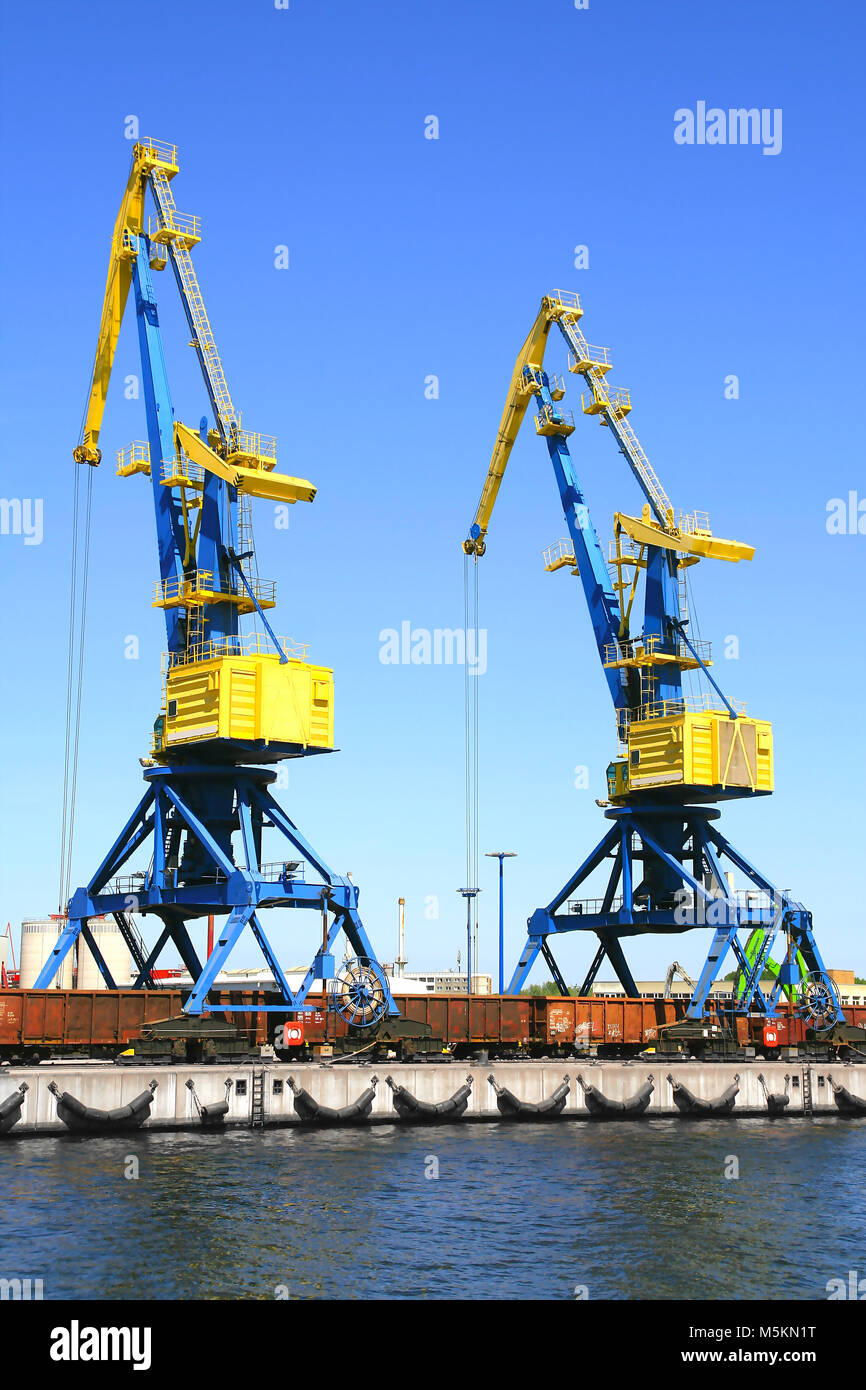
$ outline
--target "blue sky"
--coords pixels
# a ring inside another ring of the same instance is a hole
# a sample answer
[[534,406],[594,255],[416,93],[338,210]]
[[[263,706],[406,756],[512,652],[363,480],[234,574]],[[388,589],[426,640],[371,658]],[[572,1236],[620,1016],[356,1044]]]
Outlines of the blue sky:
[[[406,897],[410,969],[451,965],[463,940],[463,672],[455,667],[382,665],[379,635],[385,627],[452,628],[462,623],[462,541],[474,513],[515,356],[544,293],[556,286],[580,292],[588,340],[610,345],[614,380],[632,389],[632,424],[677,506],[708,510],[714,531],[756,544],[752,565],[702,564],[694,578],[702,634],[716,641],[717,672],[727,692],[775,724],[776,792],[772,799],[726,808],[723,822],[735,844],[811,907],[827,964],[866,972],[859,887],[859,804],[864,761],[862,589],[866,536],[827,534],[827,501],[865,492],[859,412],[862,393],[862,10],[849,3],[668,4],[487,0],[427,4],[294,0],[285,12],[264,1],[189,0],[143,28],[139,11],[97,1],[6,8],[2,105],[5,212],[3,380],[4,495],[44,499],[43,543],[0,536],[6,609],[1,920],[14,923],[57,906],[72,462],[94,348],[111,231],[129,164],[124,118],[180,148],[177,206],[202,217],[205,238],[193,253],[234,398],[247,426],[278,435],[281,467],[319,485],[314,506],[294,508],[289,532],[275,530],[267,502],[256,513],[260,573],[278,580],[277,630],[309,643],[311,658],[336,668],[338,754],[292,765],[283,804],[334,867],[354,874],[365,922],[382,957],[396,953],[397,896]],[[529,426],[515,449],[481,564],[481,623],[488,631],[488,672],[478,680],[481,728],[480,849],[509,848],[507,962],[517,959],[530,911],[549,900],[601,833],[605,766],[616,750],[612,716],[580,591],[567,574],[545,575],[540,551],[564,529],[548,454]],[[149,603],[156,562],[148,485],[113,476],[114,449],[144,435],[143,403],[123,399],[122,377],[140,370],[131,315],[121,339],[102,437],[106,463],[97,471],[74,882],[87,878],[140,794],[139,764],[158,705],[163,624]],[[782,109],[782,148],[675,144],[674,112],[698,105]],[[580,416],[571,449],[605,543],[614,509],[635,507],[638,490],[604,430]],[[175,409],[194,424],[206,405],[169,276],[157,281]],[[697,969],[708,941],[697,931],[677,942],[649,940],[629,948],[635,975],[660,975],[672,956]],[[496,865],[482,858],[481,967],[494,971]],[[283,961],[300,964],[314,951],[315,928],[278,935]],[[579,978],[593,951],[578,939],[559,949],[565,976]],[[726,635],[739,637],[739,660],[723,660]],[[140,638],[139,660],[123,659],[128,634]],[[274,269],[277,245],[289,246],[289,270]],[[589,789],[574,788],[575,766],[590,768]],[[589,268],[574,268],[575,246],[589,247]],[[439,377],[439,399],[424,398],[428,375]],[[728,375],[739,377],[739,400],[723,394]],[[438,117],[439,139],[424,138],[427,116]],[[556,343],[548,365],[566,365]]]

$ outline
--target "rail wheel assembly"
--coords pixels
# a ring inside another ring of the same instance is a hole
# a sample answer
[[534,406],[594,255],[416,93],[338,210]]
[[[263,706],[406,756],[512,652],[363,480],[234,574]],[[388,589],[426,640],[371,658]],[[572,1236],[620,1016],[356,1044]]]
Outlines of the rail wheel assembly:
[[331,1007],[355,1027],[368,1028],[379,1022],[386,1012],[388,997],[388,987],[383,973],[372,961],[355,958],[347,961],[331,987]]

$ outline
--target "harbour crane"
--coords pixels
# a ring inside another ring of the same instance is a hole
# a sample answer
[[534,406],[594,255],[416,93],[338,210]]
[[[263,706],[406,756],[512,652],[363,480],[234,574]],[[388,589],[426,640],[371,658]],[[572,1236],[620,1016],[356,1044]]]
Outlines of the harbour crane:
[[[587,995],[606,955],[628,997],[638,994],[621,942],[632,936],[712,927],[713,939],[686,1013],[691,1021],[703,1017],[712,986],[730,949],[740,969],[731,1000],[731,1012],[775,1015],[781,996],[797,996],[802,1013],[815,1028],[827,1028],[843,1019],[838,993],[820,958],[809,910],[771,882],[719,829],[717,802],[766,796],[774,789],[772,724],[752,717],[727,697],[712,674],[710,647],[690,629],[688,570],[705,558],[735,563],[752,560],[753,546],[713,535],[706,513],[676,511],[629,421],[631,392],[609,384],[610,350],[588,343],[580,327],[583,312],[578,295],[558,290],[546,295],[516,361],[481,497],[463,551],[477,563],[486,550],[488,528],[513,446],[530,403],[535,403],[535,430],[546,441],[569,535],[544,552],[547,571],[566,569],[580,580],[600,661],[615,711],[619,752],[607,769],[606,833],[561,889],[529,918],[527,939],[507,992],[519,993],[540,953],[563,995],[568,991],[550,946],[560,935],[577,930],[594,933],[599,945],[579,992]],[[554,325],[566,342],[569,371],[584,380],[583,413],[598,418],[627,462],[644,498],[640,513],[616,511],[609,555],[602,549],[567,441],[575,428],[574,413],[564,408],[564,378],[543,370],[545,347]],[[771,990],[764,992],[759,981],[780,932],[787,948]],[[601,898],[577,899],[576,889],[605,864],[608,877]],[[734,892],[727,862],[751,884],[745,893]],[[758,937],[747,955],[738,933],[746,928]],[[694,695],[685,692],[683,676],[703,687]],[[636,598],[642,579],[643,614]]]
[[[145,793],[90,880],[69,896],[65,926],[36,983],[46,988],[73,942],[83,938],[110,989],[116,985],[87,923],[94,917],[112,913],[133,955],[138,989],[152,982],[154,967],[164,947],[173,943],[194,983],[184,1009],[190,1015],[216,1011],[207,996],[242,934],[249,926],[272,972],[282,1002],[267,1008],[303,1012],[312,985],[319,980],[353,1024],[368,1025],[397,1009],[358,912],[358,890],[349,877],[333,872],[270,792],[278,762],[333,750],[333,670],[309,661],[306,646],[276,635],[266,613],[275,607],[275,583],[257,577],[250,504],[256,497],[287,505],[313,501],[317,489],[307,480],[278,472],[275,438],[244,429],[230,392],[190,252],[201,240],[200,219],[177,211],[171,184],[180,169],[175,145],[143,138],[133,146],[131,171],[115,223],[96,351],[82,434],[74,452],[75,467],[93,470],[102,462],[101,428],[118,338],[131,289],[138,331],[147,437],[117,452],[117,475],[148,477],[155,515],[159,573],[151,602],[165,614],[166,642],[162,702],[144,772]],[[153,277],[171,265],[212,414],[194,430],[173,414]],[[317,949],[299,989],[291,990],[263,922],[274,908],[313,910],[321,918]],[[202,964],[186,927],[192,919],[227,913],[219,939]],[[159,938],[148,951],[130,919],[130,910],[161,919]],[[290,848],[284,861],[262,863],[263,829],[274,828]],[[341,928],[355,953],[337,980],[332,947]],[[120,878],[127,861],[150,845],[147,870]],[[243,632],[241,620],[250,614],[261,628]],[[154,210],[145,223],[145,200],[149,188]]]

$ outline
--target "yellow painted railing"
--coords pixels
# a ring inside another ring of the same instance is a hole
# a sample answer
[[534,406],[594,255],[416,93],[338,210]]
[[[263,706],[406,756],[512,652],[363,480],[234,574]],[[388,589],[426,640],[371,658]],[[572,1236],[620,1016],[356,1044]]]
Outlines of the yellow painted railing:
[[589,344],[576,329],[572,329],[571,336],[577,346],[569,351],[568,370],[574,373],[587,371],[591,369],[601,376],[610,369],[611,365],[608,347]]
[[535,417],[535,426],[538,434],[568,434],[574,431],[575,426],[573,413],[568,410],[564,410],[548,405],[543,405]]
[[164,217],[149,217],[148,233],[151,240],[160,243],[176,239],[188,245],[194,244],[201,240],[201,221],[198,215],[184,214],[172,209],[167,209]]
[[167,485],[202,488],[205,478],[205,470],[198,464],[189,460],[183,453],[179,459],[164,460],[162,466],[162,482]]
[[[650,634],[646,637],[638,637],[606,644],[604,651],[605,664],[619,661],[633,661],[645,657],[651,658],[665,650],[660,634]],[[694,656],[685,643],[677,640],[671,653],[675,660],[694,665]],[[708,665],[711,660],[711,642],[704,640],[693,640],[692,645],[699,659]],[[645,717],[658,717],[653,714]]]
[[116,455],[117,463],[116,474],[123,477],[139,472],[150,474],[150,453],[149,444],[144,441],[134,441],[127,446],[118,450]]
[[[717,697],[709,692],[702,696],[660,700],[639,706],[630,712],[632,722],[674,717],[687,713],[717,713],[729,717],[728,709],[718,701]],[[730,703],[738,715],[745,715],[746,708],[745,702],[733,700]]]
[[574,314],[579,319],[583,313],[578,293],[554,289],[546,298],[548,302],[548,310],[552,312],[552,317],[558,317],[562,313]]
[[680,533],[684,535],[703,534],[711,534],[709,524],[708,513],[703,511],[697,511],[689,513],[680,512],[678,526]]
[[[184,652],[164,654],[163,669],[224,658],[262,655],[275,656],[273,644],[265,634],[249,633],[237,636],[205,641],[191,645]],[[278,637],[277,640],[284,654],[290,659],[307,661],[308,644],[298,643],[287,637]]]
[[[178,576],[155,582],[153,592],[153,603],[165,603],[171,600],[181,600],[213,602],[248,602],[249,596],[245,587],[238,585],[226,590],[214,584],[213,571],[199,569],[188,575]],[[275,581],[255,578],[247,580],[258,603],[273,605],[275,598]]]
[[277,462],[276,436],[245,430],[240,428],[229,438],[229,456],[236,454]]
[[560,539],[544,550],[543,555],[546,570],[551,571],[567,564],[575,565],[576,561],[573,544],[570,539]]
[[158,140],[148,137],[142,137],[134,147],[134,154],[137,158],[142,156],[149,161],[154,161],[177,168],[177,147],[172,143]]

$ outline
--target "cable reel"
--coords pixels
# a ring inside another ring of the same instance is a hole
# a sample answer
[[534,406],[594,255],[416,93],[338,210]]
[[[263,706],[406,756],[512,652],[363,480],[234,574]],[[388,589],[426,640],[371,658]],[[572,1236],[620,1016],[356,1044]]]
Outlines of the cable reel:
[[818,972],[811,972],[800,981],[799,992],[798,1012],[808,1026],[816,1032],[825,1032],[830,1030],[838,1018],[840,1007],[838,989],[834,981]]
[[383,971],[371,961],[354,957],[345,962],[342,969],[331,984],[329,1005],[331,1009],[341,1015],[352,1027],[370,1028],[381,1020],[386,1011],[388,994],[387,985]]

